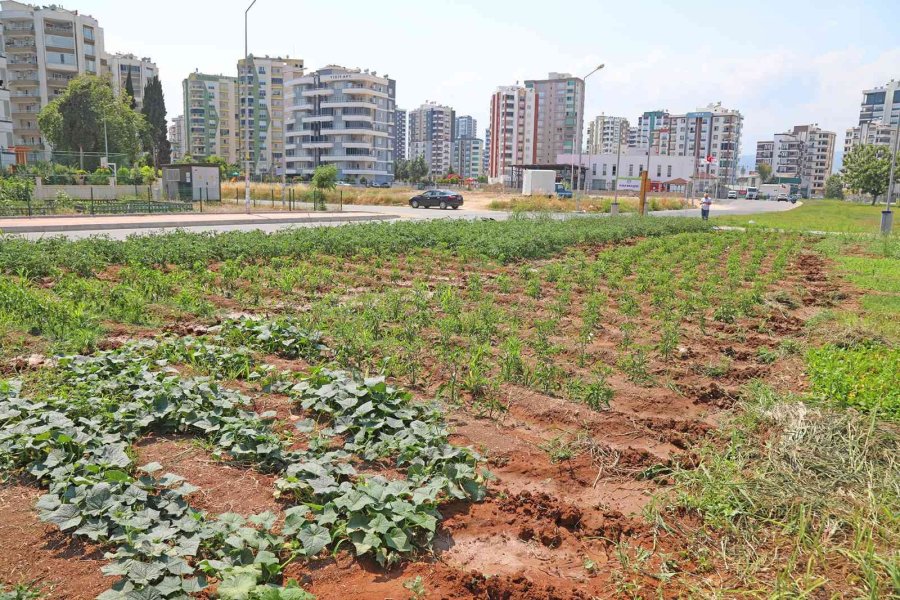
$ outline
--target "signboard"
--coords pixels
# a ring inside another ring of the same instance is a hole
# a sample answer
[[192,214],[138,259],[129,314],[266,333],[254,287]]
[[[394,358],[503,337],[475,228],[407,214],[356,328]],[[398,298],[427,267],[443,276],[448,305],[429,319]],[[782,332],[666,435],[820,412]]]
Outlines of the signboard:
[[630,191],[639,192],[641,188],[641,179],[638,177],[622,177],[617,179],[617,189],[621,191]]

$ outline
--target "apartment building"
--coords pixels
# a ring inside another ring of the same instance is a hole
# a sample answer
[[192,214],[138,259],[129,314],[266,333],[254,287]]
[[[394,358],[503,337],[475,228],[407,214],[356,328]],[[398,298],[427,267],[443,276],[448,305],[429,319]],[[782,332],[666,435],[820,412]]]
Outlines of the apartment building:
[[[698,109],[694,112],[669,117],[668,128],[660,134],[660,143],[664,149],[659,153],[677,156],[687,156],[693,158],[697,175],[707,174],[723,183],[735,185],[738,174],[743,122],[743,116],[739,111],[722,107],[721,102]],[[711,156],[712,162],[707,161]]]
[[[11,112],[10,92],[6,82],[8,82],[7,57],[4,52],[0,52],[0,77],[3,83],[0,83],[0,167],[6,167],[15,163],[15,153],[10,149],[14,146],[13,135],[13,126]],[[2,31],[0,28],[0,47],[4,46]]]
[[353,69],[332,65],[286,81],[286,162],[288,175],[307,177],[312,175],[316,167],[325,164],[335,164],[340,180],[375,183],[392,182],[394,175],[394,151],[396,119],[396,81],[373,71]]
[[477,121],[474,117],[467,115],[456,117],[455,126],[455,134],[456,138],[478,138],[477,127]]
[[482,176],[486,176],[489,172],[490,164],[491,133],[490,126],[484,129],[484,150],[482,156]]
[[27,148],[33,160],[46,159],[49,148],[42,138],[37,121],[37,115],[43,106],[63,92],[70,80],[80,74],[100,74],[104,47],[103,31],[94,17],[52,5],[39,7],[10,0],[4,0],[0,5],[0,20],[3,26],[4,47],[7,58],[8,84],[10,95],[14,146]]
[[585,85],[583,80],[566,73],[550,73],[545,80],[525,80],[525,88],[534,91],[537,116],[536,129],[536,164],[554,165],[558,155],[562,153],[576,153],[583,143]]
[[652,154],[659,155],[670,155],[669,148],[669,130],[671,116],[668,111],[662,110],[644,112],[638,119],[636,126],[629,136],[629,147],[640,150],[646,153],[648,147],[652,147]]
[[[489,142],[486,151],[489,155],[489,167],[487,175],[490,183],[497,183],[509,186],[513,184],[513,165],[538,164],[538,110],[537,93],[535,89],[517,86],[502,86],[492,95],[490,107],[491,121],[489,132],[486,137]],[[553,164],[556,157],[552,161],[543,164]]]
[[776,134],[772,140],[758,142],[757,147],[756,164],[768,164],[772,169],[772,175],[783,182],[796,185],[803,195],[820,195],[824,193],[825,182],[832,173],[836,133],[825,131],[814,124],[796,126],[790,131]]
[[477,179],[483,175],[483,165],[484,143],[481,139],[470,137],[458,137],[453,144],[453,155],[451,161],[451,165],[454,171],[461,176],[462,179]]
[[410,161],[422,155],[429,166],[429,173],[432,178],[442,177],[450,171],[452,157],[455,123],[455,111],[452,107],[429,102],[409,112],[409,142],[408,153]]
[[168,128],[167,134],[171,147],[171,158],[172,162],[178,161],[185,155],[184,146],[184,116],[180,115],[173,118],[171,123]]
[[406,110],[397,108],[395,112],[394,145],[393,145],[395,161],[407,160],[407,126],[408,116]]
[[900,120],[900,81],[892,80],[883,86],[863,90],[863,99],[861,105],[859,117],[859,125],[861,126],[866,123],[879,122],[888,125],[896,125]]
[[894,147],[894,140],[897,133],[897,126],[889,126],[880,121],[869,121],[858,126],[847,129],[845,134],[844,149],[844,154],[849,153],[854,146],[862,144],[865,145],[881,145]]
[[141,58],[131,54],[117,53],[105,55],[103,69],[109,73],[114,92],[118,95],[125,90],[127,80],[130,73],[137,109],[140,110],[143,106],[143,96],[144,88],[151,79],[160,75],[157,65],[149,58]]
[[627,145],[630,126],[628,120],[623,117],[600,115],[591,120],[588,126],[588,136],[586,152],[593,155],[615,153],[618,146]]
[[238,64],[239,125],[241,149],[250,140],[249,152],[252,173],[257,176],[280,177],[286,173],[285,154],[285,80],[293,80],[303,74],[303,60],[286,57],[257,57],[252,55],[247,59],[240,59]]
[[196,72],[190,74],[183,82],[184,114],[182,153],[197,159],[215,156],[223,157],[228,163],[242,163],[244,159],[241,155],[240,150],[238,119],[238,83],[235,77],[220,75],[210,75]]

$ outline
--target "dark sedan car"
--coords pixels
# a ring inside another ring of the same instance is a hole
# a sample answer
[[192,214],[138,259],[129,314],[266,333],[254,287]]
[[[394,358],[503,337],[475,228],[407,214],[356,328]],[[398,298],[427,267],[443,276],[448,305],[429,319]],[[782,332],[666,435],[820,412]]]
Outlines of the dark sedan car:
[[443,190],[429,190],[410,199],[409,203],[412,208],[425,208],[437,206],[442,209],[451,208],[456,209],[463,205],[463,199],[462,195],[451,191]]

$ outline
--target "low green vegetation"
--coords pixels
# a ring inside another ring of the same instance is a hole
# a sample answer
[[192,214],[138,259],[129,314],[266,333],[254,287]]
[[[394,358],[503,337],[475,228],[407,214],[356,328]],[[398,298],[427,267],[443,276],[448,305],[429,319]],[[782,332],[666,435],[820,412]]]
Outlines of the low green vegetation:
[[829,345],[811,350],[807,359],[812,395],[823,402],[845,407],[852,407],[862,411],[876,413],[883,418],[900,420],[900,347],[873,343],[860,343],[847,347]]
[[[700,468],[682,469],[675,472],[675,507],[697,511],[707,526],[689,535],[693,541],[692,557],[701,563],[718,554],[726,566],[711,580],[688,576],[687,583],[697,596],[716,596],[719,581],[727,579],[732,590],[758,591],[762,596],[786,598],[831,597],[888,598],[900,593],[900,520],[900,437],[892,427],[881,424],[871,416],[827,408],[814,408],[794,398],[781,396],[765,386],[755,385],[748,388],[734,418],[700,449]],[[667,518],[663,511],[658,522]]]
[[818,231],[848,233],[867,233],[874,234],[879,232],[882,207],[836,200],[812,200],[803,200],[803,205],[785,212],[780,212],[741,216],[715,216],[715,210],[711,220],[716,225],[725,225],[745,227],[778,229],[790,231]]

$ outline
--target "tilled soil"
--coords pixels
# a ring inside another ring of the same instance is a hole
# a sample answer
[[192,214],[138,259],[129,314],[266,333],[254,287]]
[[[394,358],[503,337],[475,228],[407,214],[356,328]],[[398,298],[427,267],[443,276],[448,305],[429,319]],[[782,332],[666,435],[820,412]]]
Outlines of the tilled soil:
[[[322,600],[416,597],[413,583],[420,580],[425,598],[550,599],[621,597],[623,581],[654,596],[659,582],[649,575],[658,565],[652,557],[644,568],[625,573],[626,558],[642,551],[666,549],[677,555],[685,543],[676,531],[654,530],[641,514],[654,496],[667,490],[666,470],[674,465],[689,466],[696,462],[691,450],[717,425],[723,410],[732,406],[743,384],[758,378],[784,389],[801,391],[805,383],[799,358],[786,357],[774,366],[756,360],[759,348],[775,349],[783,339],[802,334],[805,321],[818,309],[846,298],[848,293],[827,279],[825,261],[813,254],[800,254],[780,288],[805,290],[797,307],[781,306],[770,312],[762,330],[753,319],[733,324],[711,324],[712,336],[687,327],[679,354],[667,361],[655,360],[650,367],[655,381],[644,388],[617,374],[608,379],[616,393],[608,410],[596,412],[582,405],[510,384],[500,386],[501,403],[509,409],[495,418],[479,418],[464,407],[448,407],[447,416],[455,444],[470,446],[483,454],[494,477],[487,500],[477,504],[452,504],[442,507],[443,518],[432,553],[385,571],[368,558],[357,559],[343,550],[330,559],[290,564],[285,572]],[[92,598],[113,582],[101,575],[102,552],[69,542],[69,537],[39,523],[33,505],[41,492],[25,484],[8,484],[0,488],[0,580],[8,583],[37,582],[53,598]],[[274,477],[215,461],[188,437],[149,437],[135,445],[139,463],[157,462],[201,489],[189,498],[193,505],[214,514],[236,512],[245,515],[266,511],[282,512],[272,495]],[[298,416],[285,396],[255,395],[255,410],[276,412],[280,429],[288,433]],[[598,340],[590,351],[601,356],[616,345],[615,339]],[[728,359],[726,372],[711,376],[709,366]],[[689,515],[684,515],[680,528],[697,528]],[[279,368],[298,369],[297,364],[273,359]],[[687,592],[669,584],[666,598]],[[418,389],[420,400],[430,400],[432,389]],[[202,333],[186,324],[178,332]]]

